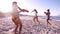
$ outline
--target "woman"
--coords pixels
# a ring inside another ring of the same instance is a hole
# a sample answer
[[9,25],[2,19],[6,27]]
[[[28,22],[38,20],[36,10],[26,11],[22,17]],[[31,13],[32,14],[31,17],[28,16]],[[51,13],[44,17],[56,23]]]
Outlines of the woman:
[[[19,18],[19,13],[23,11],[24,12],[25,11],[25,12],[28,12],[27,10],[24,9],[22,9],[17,5],[17,2],[13,2],[12,7],[13,7],[13,10],[12,10],[12,20],[16,26],[16,28],[15,28],[15,34],[16,34],[18,27],[19,27],[19,34],[21,34],[21,30],[22,30],[22,24],[20,18]],[[18,9],[21,11],[18,11]],[[20,27],[19,26],[20,26]]]
[[39,21],[38,22],[38,18],[37,13],[38,13],[36,9],[35,9],[31,12],[35,12],[35,16],[34,16],[33,20],[36,24],[36,20],[39,24],[40,25],[41,25]]
[[46,21],[47,23],[47,27],[49,23],[51,25],[49,22],[50,18],[50,11],[51,10],[47,9],[47,12],[43,12],[45,13],[47,17]]

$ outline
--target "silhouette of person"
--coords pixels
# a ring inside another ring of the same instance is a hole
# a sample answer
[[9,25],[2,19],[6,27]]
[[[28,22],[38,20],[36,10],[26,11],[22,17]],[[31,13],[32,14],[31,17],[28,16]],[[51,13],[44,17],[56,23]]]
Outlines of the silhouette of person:
[[[12,12],[12,20],[16,26],[15,30],[15,34],[16,34],[18,28],[19,26],[19,34],[21,34],[22,26],[21,19],[20,21],[19,14],[21,12],[28,12],[28,10],[22,9],[16,4],[18,3],[14,1],[12,4],[13,9]],[[19,8],[20,11],[18,11]]]
[[40,22],[38,20],[38,16],[37,15],[38,13],[36,9],[35,9],[31,12],[35,12],[35,15],[33,19],[34,23],[36,23],[36,20],[39,24],[40,26]]
[[47,23],[47,27],[49,23],[51,25],[49,22],[50,18],[50,9],[47,9],[47,12],[43,12],[45,13],[47,17],[46,21]]

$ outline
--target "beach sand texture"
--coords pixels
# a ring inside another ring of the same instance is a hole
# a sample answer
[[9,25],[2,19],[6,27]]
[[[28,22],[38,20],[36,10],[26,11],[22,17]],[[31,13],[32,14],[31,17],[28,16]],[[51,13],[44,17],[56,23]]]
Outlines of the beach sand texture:
[[[47,28],[46,24],[46,20],[39,17],[39,20],[41,24],[40,26],[37,22],[36,24],[34,23],[33,22],[33,17],[29,16],[21,16],[20,18],[22,22],[22,26],[23,25],[21,34],[60,34],[60,21],[54,20],[50,20],[51,26],[50,24]],[[0,34],[14,34],[14,32],[15,26],[10,17],[6,17],[8,18],[1,18],[0,21]]]

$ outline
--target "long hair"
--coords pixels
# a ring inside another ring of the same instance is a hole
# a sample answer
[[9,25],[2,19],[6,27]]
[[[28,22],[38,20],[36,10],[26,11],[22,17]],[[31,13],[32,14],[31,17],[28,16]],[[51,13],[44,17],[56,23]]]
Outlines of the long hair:
[[36,9],[33,10],[37,13],[38,13]]

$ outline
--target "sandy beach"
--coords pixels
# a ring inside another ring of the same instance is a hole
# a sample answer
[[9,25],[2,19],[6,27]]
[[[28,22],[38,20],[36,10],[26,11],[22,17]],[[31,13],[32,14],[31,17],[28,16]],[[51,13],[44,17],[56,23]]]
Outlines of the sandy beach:
[[[22,33],[20,34],[60,34],[60,20],[52,20],[54,19],[50,20],[51,26],[50,24],[47,28],[46,21],[46,20],[39,17],[39,20],[41,24],[40,26],[38,23],[33,23],[33,17],[31,16],[21,16],[20,18],[22,22],[23,27],[22,28]],[[14,34],[15,25],[14,24],[11,19],[11,17],[7,17],[5,18],[1,18],[0,21],[0,34]]]

